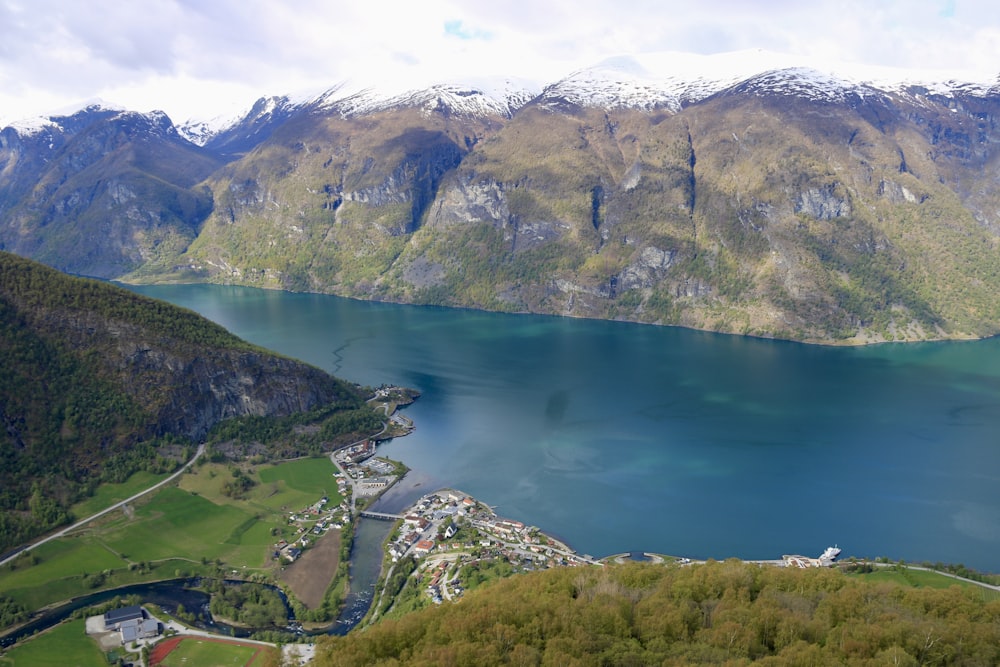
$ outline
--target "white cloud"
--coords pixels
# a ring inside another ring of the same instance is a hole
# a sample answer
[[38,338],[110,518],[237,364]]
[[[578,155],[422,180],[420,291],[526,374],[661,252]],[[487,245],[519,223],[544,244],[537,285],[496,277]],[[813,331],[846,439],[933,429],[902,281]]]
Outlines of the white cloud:
[[192,115],[214,115],[237,103],[245,106],[261,95],[325,88],[346,79],[377,84],[394,81],[420,83],[479,74],[507,74],[547,82],[612,55],[670,50],[705,54],[755,48],[855,62],[910,67],[1000,69],[1000,12],[985,0],[821,0],[809,4],[793,0],[705,0],[695,3],[654,0],[569,0],[490,2],[368,0],[364,3],[321,0],[142,0],[0,0],[0,122],[50,111],[78,100],[99,97],[141,110],[162,108],[178,121]]

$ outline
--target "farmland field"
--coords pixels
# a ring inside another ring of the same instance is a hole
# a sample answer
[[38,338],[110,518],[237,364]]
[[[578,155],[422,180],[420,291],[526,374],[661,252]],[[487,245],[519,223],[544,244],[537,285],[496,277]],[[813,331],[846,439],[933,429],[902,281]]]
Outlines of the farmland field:
[[[0,590],[18,602],[35,609],[51,602],[75,596],[87,590],[87,582],[80,580],[83,574],[91,575],[106,570],[125,567],[127,563],[90,538],[64,538],[45,544],[33,551],[32,555],[18,560],[14,569],[9,565],[0,570]],[[34,559],[39,560],[35,565],[28,565]]]
[[79,519],[85,518],[152,486],[169,476],[169,473],[157,475],[144,471],[140,471],[135,473],[124,482],[103,484],[96,489],[94,495],[74,505],[71,509],[73,515]]
[[338,471],[328,457],[295,460],[268,467],[261,467],[258,472],[262,485],[265,489],[280,490],[276,495],[264,497],[261,501],[273,508],[281,506],[296,507],[314,503],[321,495],[327,495],[331,504],[338,504],[343,498],[338,494],[336,481],[332,475]]
[[[234,479],[234,469],[224,465],[206,464],[180,478],[179,486],[170,485],[128,507],[128,512],[114,512],[69,537],[46,543],[12,565],[0,569],[0,590],[32,609],[92,591],[142,581],[209,573],[218,565],[248,572],[271,568],[274,544],[281,539],[293,539],[303,527],[289,522],[288,514],[312,505],[326,494],[329,508],[341,503],[333,473],[337,470],[327,457],[298,460],[239,471],[254,482],[240,498],[225,494],[226,483]],[[97,497],[108,499],[133,490],[143,478],[132,478],[123,486],[100,491]],[[146,482],[155,483],[155,478],[146,477]]]
[[287,510],[296,510],[311,505],[325,494],[331,504],[338,504],[341,500],[333,474],[337,470],[327,457],[294,460],[274,465],[266,465],[251,469],[246,473],[256,484],[239,497],[227,496],[223,491],[225,483],[234,478],[229,467],[218,464],[207,464],[198,467],[195,474],[183,475],[180,484],[180,488],[197,494],[217,504],[231,505],[262,512],[283,512]]
[[107,667],[108,662],[96,642],[85,634],[85,621],[80,619],[58,625],[49,631],[13,647],[0,660],[0,667]]

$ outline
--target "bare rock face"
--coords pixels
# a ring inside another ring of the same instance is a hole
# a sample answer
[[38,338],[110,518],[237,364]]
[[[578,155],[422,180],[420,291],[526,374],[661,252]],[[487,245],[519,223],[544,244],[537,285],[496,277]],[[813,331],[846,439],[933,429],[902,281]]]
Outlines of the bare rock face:
[[502,185],[492,179],[475,179],[471,177],[461,178],[443,188],[430,215],[430,225],[435,226],[447,226],[456,224],[487,223],[502,229],[512,223],[512,218]]
[[619,282],[621,290],[650,288],[659,283],[670,268],[677,253],[676,250],[665,250],[652,246],[647,246],[640,252],[638,257],[622,271]]
[[[97,374],[140,405],[152,420],[142,428],[148,436],[171,433],[199,440],[216,424],[228,418],[247,416],[285,416],[357,396],[354,387],[315,367],[250,346],[198,316],[105,284],[104,302],[122,302],[112,307],[115,314],[88,307],[86,298],[67,296],[66,303],[46,306],[28,305],[18,291],[8,292],[0,284],[0,300],[6,299],[24,314],[25,325],[60,346],[89,359]],[[13,275],[27,270],[49,276],[56,272],[0,252],[0,267]],[[56,276],[55,281],[69,281],[64,289],[54,282],[58,300],[64,291],[75,289],[74,278]],[[169,331],[172,321],[184,331],[175,335]],[[168,324],[152,326],[142,322],[165,320]],[[8,269],[2,262],[8,259],[13,263]]]
[[795,212],[804,214],[817,219],[826,220],[850,216],[852,212],[850,202],[844,197],[837,195],[837,189],[835,185],[831,184],[821,188],[814,188],[800,194],[795,205]]
[[108,361],[116,364],[120,379],[131,394],[151,393],[159,398],[155,401],[157,427],[161,432],[180,433],[194,439],[202,438],[215,424],[228,418],[250,416],[283,416],[306,411],[337,399],[343,390],[324,372],[295,361],[263,353],[224,351],[188,357],[161,347],[155,348],[130,340],[119,346],[122,356]]

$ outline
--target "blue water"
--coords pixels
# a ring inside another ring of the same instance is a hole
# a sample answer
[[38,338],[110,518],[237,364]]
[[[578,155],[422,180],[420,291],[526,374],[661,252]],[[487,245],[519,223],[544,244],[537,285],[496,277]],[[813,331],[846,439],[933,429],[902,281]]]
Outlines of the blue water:
[[420,389],[424,395],[406,411],[418,426],[414,434],[382,446],[383,454],[406,461],[424,488],[453,486],[497,507],[497,512],[560,536],[580,551],[597,556],[640,550],[700,558],[776,558],[788,552],[815,556],[835,542],[849,555],[960,563],[983,570],[1000,571],[1000,340],[831,348],[622,323],[393,305],[232,287],[195,285],[144,287],[137,290],[196,310],[246,339],[364,384],[396,383]]

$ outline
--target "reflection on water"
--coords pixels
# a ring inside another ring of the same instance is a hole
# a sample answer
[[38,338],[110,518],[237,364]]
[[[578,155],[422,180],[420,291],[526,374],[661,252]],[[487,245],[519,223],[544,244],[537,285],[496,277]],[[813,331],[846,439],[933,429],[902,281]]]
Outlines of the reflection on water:
[[844,554],[961,563],[984,570],[1000,571],[1000,530],[990,518],[1000,516],[996,474],[1000,460],[1000,339],[966,343],[936,343],[850,348],[820,347],[623,323],[426,308],[219,286],[146,286],[139,291],[200,311],[247,340],[339,373],[347,379],[373,386],[386,382],[414,387],[423,394],[405,413],[416,421],[415,433],[383,445],[382,453],[404,462],[425,479],[428,489],[453,486],[497,507],[499,513],[561,535],[576,549],[596,556],[635,550],[704,558],[775,558],[784,553],[817,554],[834,542],[844,547]]

